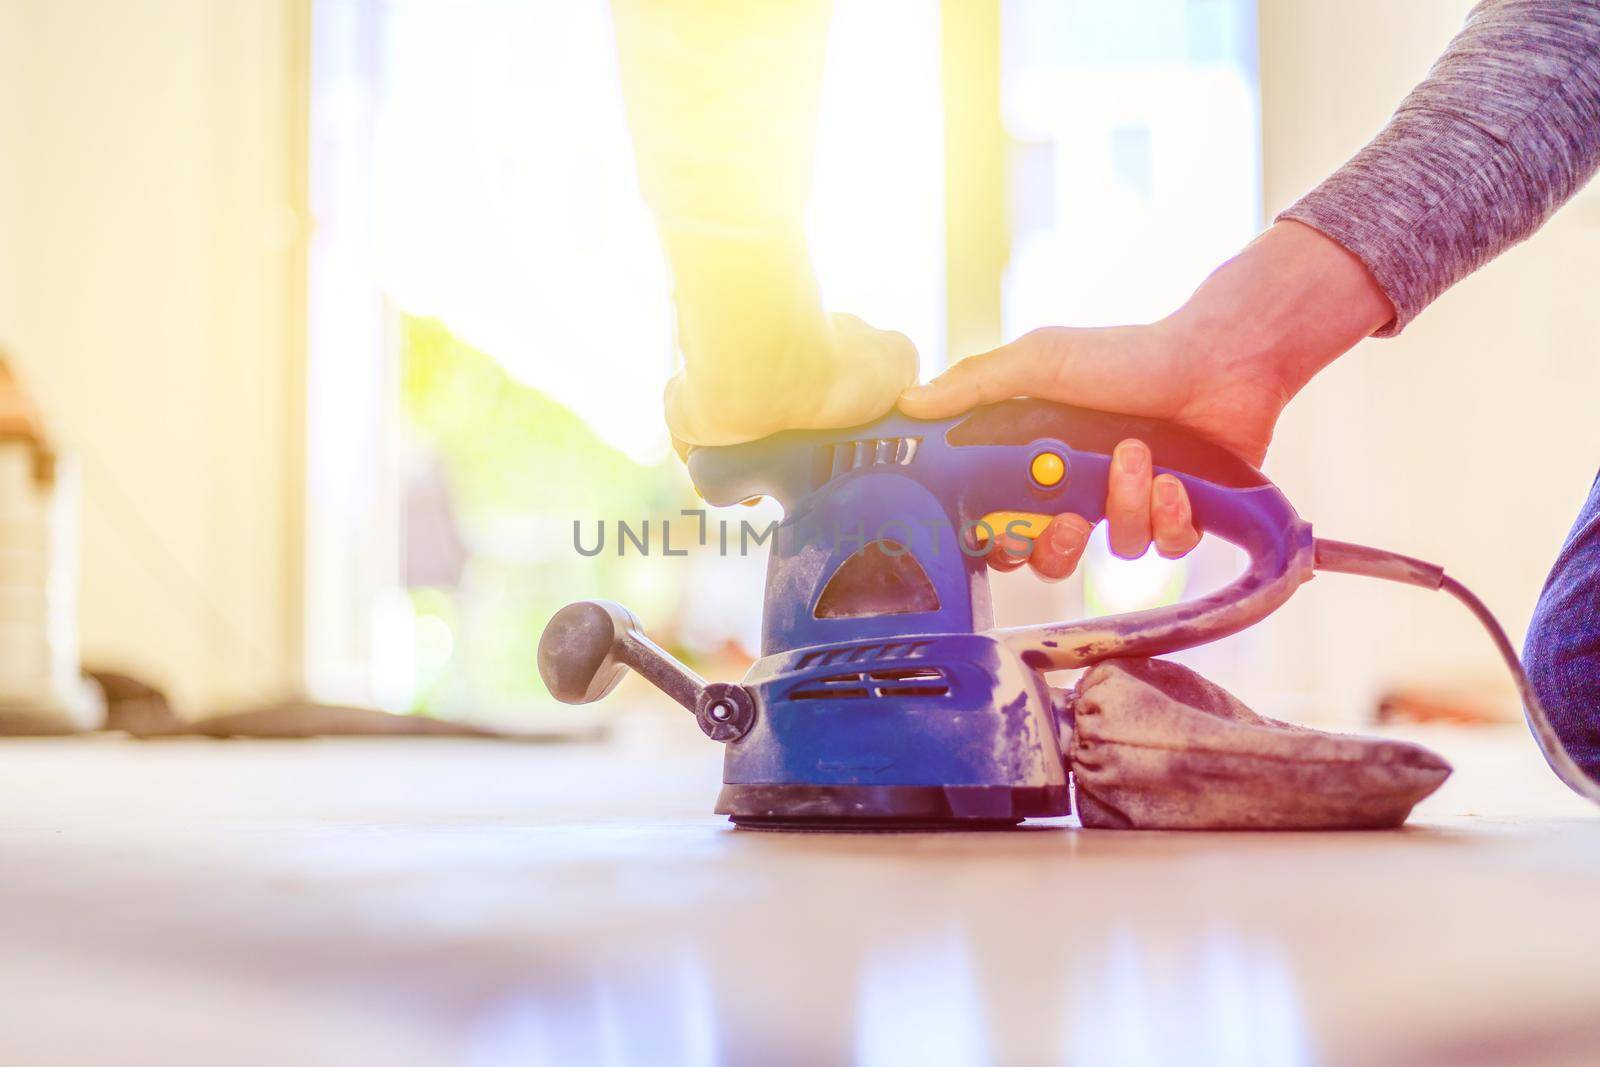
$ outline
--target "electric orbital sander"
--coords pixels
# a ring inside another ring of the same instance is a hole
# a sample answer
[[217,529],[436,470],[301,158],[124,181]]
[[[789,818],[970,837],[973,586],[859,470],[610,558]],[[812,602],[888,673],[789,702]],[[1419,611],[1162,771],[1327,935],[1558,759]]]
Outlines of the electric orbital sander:
[[[770,495],[785,508],[769,549],[761,655],[741,683],[707,682],[650,640],[632,613],[614,602],[584,601],[562,608],[547,625],[537,650],[541,676],[557,699],[575,704],[599,700],[632,668],[693,713],[704,734],[725,745],[724,782],[715,810],[743,828],[799,830],[985,829],[1072,812],[1062,740],[1071,711],[1045,675],[1115,657],[1150,657],[1195,646],[1239,632],[1273,612],[1318,570],[1358,574],[1451,592],[1478,615],[1517,678],[1531,728],[1553,769],[1571,787],[1594,800],[1600,792],[1566,755],[1532,693],[1515,652],[1487,608],[1439,567],[1393,553],[1315,537],[1276,486],[1240,458],[1172,424],[1021,398],[994,403],[945,420],[917,420],[895,412],[867,425],[839,430],[785,432],[747,444],[693,449],[687,467],[699,494],[716,506]],[[1101,618],[994,629],[985,553],[971,549],[974,539],[1039,531],[1049,516],[1071,511],[1095,523],[1103,517],[1112,451],[1128,437],[1147,443],[1157,471],[1178,476],[1188,492],[1196,527],[1242,548],[1250,560],[1240,576],[1213,593],[1171,606]]]

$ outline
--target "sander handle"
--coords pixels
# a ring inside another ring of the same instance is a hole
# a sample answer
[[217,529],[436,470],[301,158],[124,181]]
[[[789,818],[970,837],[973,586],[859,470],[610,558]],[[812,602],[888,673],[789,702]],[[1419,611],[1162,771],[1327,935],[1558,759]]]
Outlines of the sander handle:
[[[994,631],[1037,670],[1075,669],[1115,656],[1154,656],[1202,644],[1245,629],[1281,606],[1314,573],[1311,525],[1300,519],[1280,490],[1255,468],[1214,443],[1169,422],[1090,410],[1036,399],[1016,399],[976,409],[945,433],[955,461],[966,467],[960,510],[967,520],[1009,509],[1052,515],[1073,512],[1092,522],[1103,520],[1112,455],[1119,442],[1136,437],[1149,447],[1155,472],[1171,474],[1185,486],[1197,529],[1233,543],[1249,555],[1247,568],[1228,585],[1202,597],[1154,609],[1092,619],[1035,624]],[[1040,456],[1051,461],[1041,465],[1053,475],[1059,458],[1064,475],[1048,486],[1037,478]],[[1019,486],[1015,472],[1024,468],[1026,479]]]
[[[773,569],[788,578],[802,571],[816,586],[805,590],[789,580],[780,596],[771,580],[764,651],[830,642],[834,632],[854,638],[989,627],[987,595],[972,595],[970,614],[949,610],[945,594],[986,583],[986,563],[956,550],[956,539],[996,512],[1021,512],[1046,515],[1074,512],[1095,523],[1103,518],[1111,455],[1119,442],[1137,437],[1150,448],[1155,469],[1176,475],[1189,494],[1197,528],[1238,545],[1251,557],[1246,571],[1228,586],[1193,601],[1111,617],[1037,624],[997,632],[1037,670],[1078,668],[1113,656],[1156,655],[1198,645],[1244,629],[1280,606],[1312,573],[1311,531],[1277,488],[1253,467],[1218,445],[1169,422],[1092,410],[1034,398],[1016,398],[989,404],[950,418],[920,421],[894,411],[871,424],[835,430],[790,431],[741,445],[694,449],[687,458],[691,478],[707,502],[725,506],[758,495],[772,496],[785,506],[785,526],[811,521],[819,528],[863,518],[876,522],[922,518],[897,510],[926,502],[927,513],[942,515],[948,530],[937,536],[912,530],[919,560],[933,576],[942,606],[924,615],[912,612],[849,620],[849,631],[813,614],[822,585],[847,554],[834,545],[823,568]],[[799,555],[801,549],[780,539],[777,550]]]

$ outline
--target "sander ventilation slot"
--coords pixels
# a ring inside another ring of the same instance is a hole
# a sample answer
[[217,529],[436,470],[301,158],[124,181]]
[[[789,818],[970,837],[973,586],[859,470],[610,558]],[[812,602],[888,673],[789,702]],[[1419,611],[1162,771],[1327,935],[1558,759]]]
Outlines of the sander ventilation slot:
[[907,466],[913,462],[921,445],[922,437],[906,436],[902,437],[869,438],[821,445],[817,450],[817,469],[819,473],[819,485],[851,471],[864,467],[882,465]]
[[796,669],[892,658],[897,659],[913,658],[921,654],[933,642],[929,641],[899,641],[894,642],[839,646],[814,650],[804,654],[796,664]]
[[946,696],[950,690],[944,671],[937,667],[920,666],[838,674],[807,680],[789,691],[788,698],[792,700],[872,698],[887,697]]

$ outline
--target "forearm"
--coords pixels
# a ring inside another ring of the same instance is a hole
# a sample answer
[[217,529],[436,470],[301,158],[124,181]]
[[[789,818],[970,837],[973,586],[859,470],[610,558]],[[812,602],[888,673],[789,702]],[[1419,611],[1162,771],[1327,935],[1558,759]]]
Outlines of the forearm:
[[679,321],[678,340],[689,374],[737,391],[736,378],[789,350],[806,351],[806,340],[826,328],[804,238],[804,215],[809,185],[830,5],[819,0],[780,0],[759,4],[706,0],[691,4],[646,0],[612,0],[619,66],[642,192],[654,215],[672,275]]
[[683,359],[682,403],[695,411],[697,425],[716,424],[741,439],[755,431],[729,419],[742,413],[758,421],[764,417],[762,398],[804,390],[817,371],[811,363],[824,357],[833,343],[800,224],[746,235],[703,232],[694,227],[678,229],[667,219],[659,225],[672,268],[677,322],[677,344]]
[[1534,231],[1600,167],[1600,4],[1587,0],[1488,0],[1478,6],[1425,80],[1404,101],[1386,128],[1344,167],[1278,218],[1298,221],[1327,234],[1363,262],[1394,305],[1394,319],[1376,332],[1394,335],[1446,288]]
[[679,442],[691,445],[731,444],[788,429],[855,425],[882,415],[917,374],[917,351],[903,335],[874,329],[851,315],[825,313],[807,248],[805,224],[830,9],[828,0],[612,0],[620,72],[642,190],[652,210],[672,275],[682,369],[669,381],[664,398],[668,428]]
[[1278,222],[1212,274],[1165,325],[1182,337],[1185,345],[1219,374],[1238,375],[1265,383],[1285,403],[1322,368],[1394,317],[1394,310],[1381,286],[1360,260],[1323,234],[1294,221]]

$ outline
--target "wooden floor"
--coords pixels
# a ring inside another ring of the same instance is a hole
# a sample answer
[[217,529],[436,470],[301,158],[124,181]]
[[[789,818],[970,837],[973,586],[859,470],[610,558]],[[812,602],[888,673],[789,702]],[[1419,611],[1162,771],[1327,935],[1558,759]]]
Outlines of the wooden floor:
[[1490,1064],[1595,1063],[1600,1050],[1600,814],[1561,791],[1522,735],[1423,735],[1458,764],[1457,774],[1404,831],[1372,834],[1196,835],[1084,832],[1064,823],[995,835],[781,836],[735,831],[708,813],[719,775],[714,745],[559,746],[440,740],[253,742],[74,740],[0,742],[0,1063],[888,1064],[999,1063],[1251,1064],[1316,1063]]

